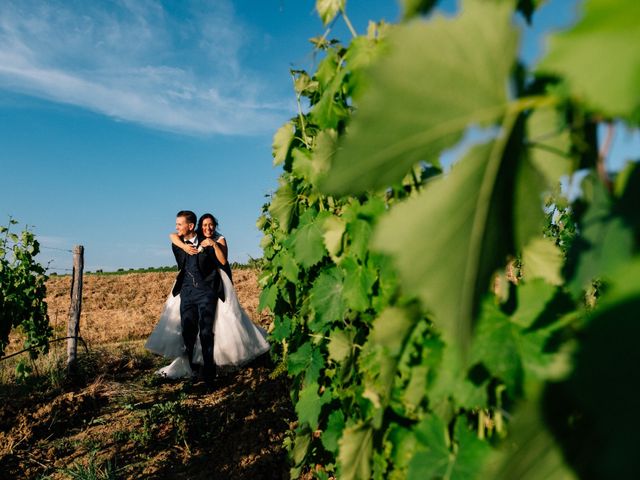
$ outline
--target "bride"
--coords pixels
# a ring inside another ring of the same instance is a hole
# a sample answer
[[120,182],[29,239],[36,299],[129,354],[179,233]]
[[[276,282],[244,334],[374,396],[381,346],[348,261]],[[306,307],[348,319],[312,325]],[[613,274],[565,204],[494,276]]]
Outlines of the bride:
[[[214,216],[207,213],[199,218],[197,233],[202,240],[199,247],[212,246],[221,266],[219,270],[223,285],[225,301],[218,300],[215,317],[214,330],[214,361],[217,367],[240,367],[268,351],[270,347],[266,339],[266,331],[253,323],[239,303],[231,277],[231,271],[227,259],[227,246],[225,238],[216,231],[218,223]],[[172,379],[189,377],[193,375],[185,350],[182,335],[180,315],[180,295],[174,296],[169,292],[158,323],[145,343],[145,348],[152,352],[174,360],[171,364],[158,370],[157,374]],[[170,235],[172,243],[191,255],[199,253],[197,249],[183,242],[176,233]],[[193,363],[202,364],[202,353],[198,336],[194,352]]]

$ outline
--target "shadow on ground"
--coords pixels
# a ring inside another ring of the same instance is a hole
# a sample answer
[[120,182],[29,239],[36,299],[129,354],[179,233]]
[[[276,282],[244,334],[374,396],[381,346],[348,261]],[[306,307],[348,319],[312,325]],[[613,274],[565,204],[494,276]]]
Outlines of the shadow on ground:
[[220,387],[211,392],[202,382],[165,382],[152,374],[162,362],[137,346],[117,351],[93,352],[82,361],[80,374],[73,381],[51,388],[44,379],[26,386],[0,385],[0,478],[55,479],[78,478],[133,479],[286,479],[289,471],[283,440],[294,416],[285,375],[272,379],[273,366],[266,355],[239,371],[223,374]]

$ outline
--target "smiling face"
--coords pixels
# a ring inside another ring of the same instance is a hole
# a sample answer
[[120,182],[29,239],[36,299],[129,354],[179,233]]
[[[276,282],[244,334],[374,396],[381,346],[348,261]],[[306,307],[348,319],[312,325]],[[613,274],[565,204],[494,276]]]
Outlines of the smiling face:
[[194,229],[196,224],[186,222],[188,220],[183,216],[177,216],[176,219],[176,231],[180,237],[185,237],[190,238],[193,234]]
[[209,238],[213,237],[215,230],[216,226],[212,219],[209,218],[205,218],[202,223],[202,234],[207,238]]

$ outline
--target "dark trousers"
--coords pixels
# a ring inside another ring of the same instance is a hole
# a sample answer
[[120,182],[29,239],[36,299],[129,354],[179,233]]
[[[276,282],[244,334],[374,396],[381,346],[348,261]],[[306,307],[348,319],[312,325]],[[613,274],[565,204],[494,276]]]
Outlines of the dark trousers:
[[181,291],[181,302],[180,309],[183,340],[191,367],[195,370],[193,362],[193,352],[198,332],[202,348],[203,360],[203,376],[205,380],[214,378],[216,372],[213,355],[214,343],[214,322],[217,302],[212,291],[208,290],[202,290],[184,286]]

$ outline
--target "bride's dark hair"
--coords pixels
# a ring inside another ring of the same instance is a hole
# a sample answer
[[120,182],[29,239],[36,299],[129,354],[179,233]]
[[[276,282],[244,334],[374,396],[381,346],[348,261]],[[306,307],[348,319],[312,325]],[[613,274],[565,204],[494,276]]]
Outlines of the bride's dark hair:
[[197,233],[199,236],[203,236],[202,226],[205,219],[211,219],[214,225],[214,236],[219,233],[217,229],[219,224],[218,225],[218,220],[213,215],[209,213],[204,213],[200,218],[198,222]]

